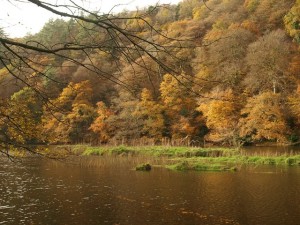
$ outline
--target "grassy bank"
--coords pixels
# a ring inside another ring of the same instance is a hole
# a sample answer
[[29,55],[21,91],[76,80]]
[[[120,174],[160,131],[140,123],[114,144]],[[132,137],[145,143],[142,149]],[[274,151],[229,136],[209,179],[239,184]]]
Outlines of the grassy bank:
[[300,155],[292,155],[270,156],[255,156],[233,155],[235,156],[223,157],[204,157],[180,158],[176,158],[169,160],[174,162],[167,168],[178,170],[194,170],[199,171],[203,170],[208,171],[236,171],[240,166],[245,165],[264,165],[287,166],[300,166]]
[[101,147],[83,146],[73,146],[72,151],[80,155],[89,156],[87,155],[106,156],[131,156],[154,157],[167,159],[166,168],[183,171],[189,170],[204,171],[236,171],[241,165],[265,165],[296,166],[300,166],[300,154],[278,154],[277,152],[264,154],[249,155],[244,151],[240,151],[236,149],[224,148],[206,148],[184,147],[162,146],[143,146],[139,147],[135,146],[105,146]]
[[197,171],[236,171],[237,169],[237,167],[232,166],[228,166],[220,164],[203,163],[198,162],[198,163],[185,160],[183,160],[178,163],[174,164],[167,165],[166,167],[173,170],[182,171],[186,171],[190,170]]
[[141,156],[164,157],[184,157],[188,158],[193,157],[227,157],[239,154],[238,150],[227,148],[202,148],[184,147],[162,146],[139,146],[141,147],[133,146],[113,146],[107,147],[109,146],[99,147],[87,147],[82,151],[82,155],[97,155],[101,156],[106,155],[119,155],[124,156],[129,155],[134,156],[143,155]]

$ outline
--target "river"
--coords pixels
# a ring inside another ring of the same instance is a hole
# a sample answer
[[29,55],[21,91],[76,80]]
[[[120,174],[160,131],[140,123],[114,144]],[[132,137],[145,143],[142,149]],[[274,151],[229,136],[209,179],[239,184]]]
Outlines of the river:
[[22,162],[10,162],[6,159],[1,159],[0,172],[0,224],[57,225],[103,225],[107,224],[114,225],[186,225],[207,224],[216,225],[220,224],[263,225],[295,225],[300,223],[300,167],[278,167],[274,166],[246,167],[236,172],[177,172],[161,168],[154,168],[149,172],[138,172],[132,169],[139,160],[135,158],[102,158],[87,158],[82,162],[75,163],[36,159],[23,160]]

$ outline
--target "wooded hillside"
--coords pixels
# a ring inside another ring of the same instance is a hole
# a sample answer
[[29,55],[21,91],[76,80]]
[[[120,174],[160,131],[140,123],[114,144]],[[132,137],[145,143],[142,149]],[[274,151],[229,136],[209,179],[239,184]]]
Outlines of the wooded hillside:
[[[159,144],[170,141],[182,145],[186,140],[196,145],[201,145],[204,141],[216,144],[237,145],[268,141],[284,143],[298,141],[300,133],[300,0],[184,0],[178,5],[165,5],[152,7],[134,12],[123,12],[113,16],[114,23],[135,35],[135,39],[141,38],[157,43],[157,48],[148,48],[163,64],[156,63],[151,54],[135,49],[129,40],[113,32],[110,40],[121,39],[124,48],[123,52],[115,52],[116,47],[114,42],[109,43],[105,42],[107,36],[91,24],[73,19],[68,20],[58,19],[49,21],[38,34],[27,36],[17,41],[28,43],[36,43],[49,49],[65,47],[64,43],[105,43],[105,50],[93,48],[79,52],[71,48],[61,53],[63,57],[54,54],[23,52],[18,53],[26,56],[26,67],[20,58],[15,57],[8,62],[4,59],[11,54],[4,45],[0,45],[0,50],[3,56],[0,62],[0,141],[11,144],[60,143],[90,143]],[[127,19],[137,16],[143,20]],[[148,47],[144,41],[144,48]]]

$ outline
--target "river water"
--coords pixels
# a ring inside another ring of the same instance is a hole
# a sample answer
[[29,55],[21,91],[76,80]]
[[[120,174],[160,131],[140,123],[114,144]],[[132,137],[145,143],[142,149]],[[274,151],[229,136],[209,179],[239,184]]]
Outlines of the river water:
[[241,168],[238,172],[176,172],[161,168],[155,168],[149,172],[138,172],[132,169],[139,160],[135,158],[98,158],[87,158],[81,163],[58,162],[49,160],[32,159],[21,162],[9,162],[5,159],[0,159],[0,224],[11,225],[9,224],[48,225],[54,224],[63,225],[103,225],[107,224],[116,225],[163,225],[230,224],[253,225],[257,224],[266,225],[293,225],[300,224],[300,167],[279,167],[273,166]]

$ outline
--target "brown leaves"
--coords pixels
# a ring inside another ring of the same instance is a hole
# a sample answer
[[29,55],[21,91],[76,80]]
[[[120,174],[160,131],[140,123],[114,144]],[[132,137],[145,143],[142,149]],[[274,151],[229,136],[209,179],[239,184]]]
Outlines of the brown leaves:
[[283,112],[283,107],[280,94],[275,94],[271,92],[266,92],[248,99],[247,103],[244,109],[241,111],[242,117],[239,122],[240,132],[241,137],[250,137],[254,140],[274,140],[280,142],[286,141],[287,134],[291,133],[287,124],[286,119]]
[[197,109],[202,112],[206,120],[206,124],[210,132],[206,137],[207,140],[214,142],[230,142],[235,135],[238,121],[239,109],[236,103],[237,98],[234,95],[231,89],[226,89],[228,90],[223,91],[216,89],[209,95],[212,99],[205,99],[201,101],[199,106]]

